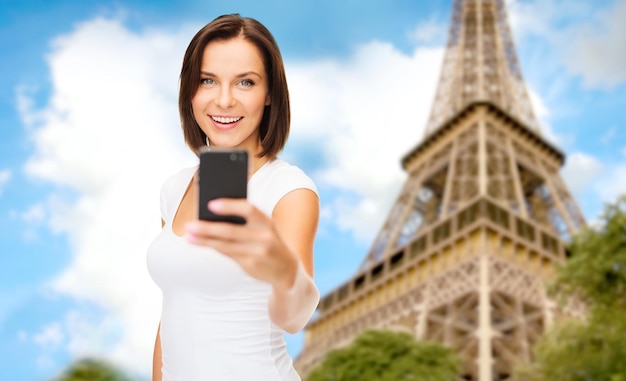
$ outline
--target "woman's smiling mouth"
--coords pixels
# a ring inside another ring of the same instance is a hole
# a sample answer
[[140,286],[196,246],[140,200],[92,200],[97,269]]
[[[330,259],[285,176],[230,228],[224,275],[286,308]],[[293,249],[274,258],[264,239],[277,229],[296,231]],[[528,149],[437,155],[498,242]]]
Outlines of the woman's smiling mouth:
[[210,115],[211,119],[216,122],[222,124],[229,124],[234,123],[239,121],[244,118],[242,117],[230,117],[218,116],[214,116]]

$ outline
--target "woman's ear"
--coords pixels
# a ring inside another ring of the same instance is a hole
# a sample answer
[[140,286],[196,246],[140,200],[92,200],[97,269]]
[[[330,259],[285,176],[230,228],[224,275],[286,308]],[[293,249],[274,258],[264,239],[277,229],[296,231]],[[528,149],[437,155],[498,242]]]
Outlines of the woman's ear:
[[271,96],[269,95],[266,97],[265,106],[270,106],[271,104]]

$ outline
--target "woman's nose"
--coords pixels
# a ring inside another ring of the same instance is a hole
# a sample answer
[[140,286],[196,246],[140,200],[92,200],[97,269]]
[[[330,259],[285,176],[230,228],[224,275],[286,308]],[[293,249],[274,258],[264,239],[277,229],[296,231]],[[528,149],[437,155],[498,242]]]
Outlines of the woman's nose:
[[216,102],[219,106],[223,108],[227,108],[231,107],[235,104],[235,100],[234,95],[229,87],[222,87],[219,92],[217,97]]

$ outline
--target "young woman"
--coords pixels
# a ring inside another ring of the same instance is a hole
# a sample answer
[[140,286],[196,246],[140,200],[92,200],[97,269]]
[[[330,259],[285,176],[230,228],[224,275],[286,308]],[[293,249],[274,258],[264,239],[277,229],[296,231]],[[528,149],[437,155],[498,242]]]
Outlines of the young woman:
[[215,213],[242,216],[247,223],[240,225],[223,222],[208,222],[197,219],[197,200],[196,167],[184,169],[167,180],[161,191],[162,230],[148,250],[147,263],[150,274],[163,292],[163,308],[154,351],[153,381],[229,381],[246,380],[288,381],[300,379],[286,350],[283,334],[297,332],[307,323],[319,301],[319,293],[313,281],[313,249],[319,214],[319,201],[313,181],[299,169],[278,158],[289,133],[290,113],[289,96],[282,58],[275,40],[267,29],[256,20],[235,15],[217,17],[194,36],[184,56],[180,80],[179,109],[186,143],[197,155],[203,146],[246,149],[249,155],[248,199],[217,199],[205,206]]

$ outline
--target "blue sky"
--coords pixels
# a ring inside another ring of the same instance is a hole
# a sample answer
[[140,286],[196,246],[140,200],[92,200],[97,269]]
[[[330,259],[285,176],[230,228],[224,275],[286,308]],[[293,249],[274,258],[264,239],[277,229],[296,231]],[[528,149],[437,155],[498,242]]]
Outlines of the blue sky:
[[[178,168],[196,163],[182,142],[176,107],[177,78],[183,52],[196,30],[219,14],[236,12],[259,19],[274,33],[285,59],[293,106],[292,135],[283,157],[307,170],[319,186],[323,209],[316,249],[316,279],[323,294],[356,272],[405,178],[398,163],[403,154],[420,141],[433,98],[446,39],[452,0],[411,1],[401,0],[364,2],[355,0],[304,2],[282,0],[262,1],[20,1],[3,1],[0,6],[0,313],[0,374],[3,380],[30,381],[51,379],[72,359],[84,355],[102,355],[141,376],[147,377],[159,308],[159,293],[145,270],[145,250],[159,228],[158,196],[161,182]],[[626,192],[626,60],[626,0],[508,0],[507,5],[521,67],[542,125],[542,134],[568,155],[562,174],[588,221],[594,221],[605,203]],[[289,351],[295,355],[301,349],[302,335],[288,336]]]

